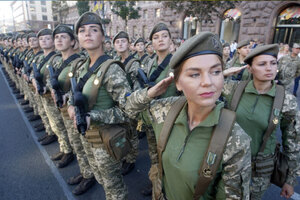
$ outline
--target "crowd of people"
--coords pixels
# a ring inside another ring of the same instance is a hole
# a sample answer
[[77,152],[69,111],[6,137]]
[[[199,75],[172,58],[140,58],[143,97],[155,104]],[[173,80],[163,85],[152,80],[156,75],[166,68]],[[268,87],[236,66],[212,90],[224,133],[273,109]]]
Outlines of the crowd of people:
[[[3,72],[25,112],[34,114],[28,116],[29,121],[42,120],[34,127],[36,131],[45,131],[45,135],[37,139],[41,145],[47,145],[58,140],[60,150],[51,158],[59,169],[68,166],[76,156],[81,173],[66,180],[71,185],[78,184],[72,192],[76,195],[83,194],[97,182],[103,187],[107,200],[118,200],[131,198],[123,177],[134,169],[138,152],[139,138],[146,134],[151,165],[149,173],[149,184],[141,192],[157,200],[220,199],[260,199],[271,184],[279,151],[276,133],[277,127],[281,130],[282,140],[282,151],[287,159],[288,170],[281,184],[281,197],[290,198],[293,194],[300,171],[300,114],[296,97],[300,73],[300,44],[294,43],[290,52],[286,45],[271,44],[265,45],[246,40],[231,44],[226,43],[222,44],[218,36],[210,32],[201,32],[180,44],[176,40],[172,40],[171,34],[166,24],[158,23],[152,29],[147,40],[141,37],[132,42],[127,32],[121,30],[110,40],[106,40],[99,15],[87,11],[78,20],[73,29],[60,23],[54,30],[42,29],[37,33],[32,32],[21,34],[0,34],[0,49]],[[296,89],[291,93],[294,80]]]

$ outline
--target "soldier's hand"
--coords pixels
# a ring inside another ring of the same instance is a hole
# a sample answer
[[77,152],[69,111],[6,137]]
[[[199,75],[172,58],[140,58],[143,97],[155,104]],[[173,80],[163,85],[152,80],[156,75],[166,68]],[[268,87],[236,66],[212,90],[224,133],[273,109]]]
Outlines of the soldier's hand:
[[165,92],[170,84],[171,84],[174,78],[174,76],[170,76],[162,80],[154,86],[149,89],[148,90],[148,95],[150,98],[154,98],[161,95],[161,94],[165,93]]
[[247,68],[248,65],[246,65],[242,67],[231,67],[223,71],[223,75],[226,76],[231,76],[235,74],[237,74],[242,70],[246,68]]
[[68,108],[68,112],[70,119],[74,119],[75,114],[75,110],[74,106],[70,105]]
[[53,89],[51,89],[51,96],[54,102],[56,102],[55,94],[54,93]]
[[291,197],[294,193],[294,189],[293,186],[289,185],[290,184],[285,183],[282,188],[281,193],[280,192],[281,197],[287,198],[287,199]]

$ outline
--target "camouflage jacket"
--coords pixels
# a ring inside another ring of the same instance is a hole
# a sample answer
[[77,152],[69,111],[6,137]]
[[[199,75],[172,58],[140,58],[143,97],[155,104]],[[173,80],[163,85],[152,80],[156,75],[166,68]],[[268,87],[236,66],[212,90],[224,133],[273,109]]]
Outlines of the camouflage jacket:
[[[250,139],[237,123],[235,123],[223,153],[221,170],[220,172],[221,180],[224,184],[223,196],[227,199],[249,199],[249,187],[251,175],[251,164]],[[133,117],[142,111],[148,109],[157,141],[164,122],[173,102],[174,102],[180,97],[170,97],[157,100],[152,100],[147,95],[147,88],[134,92],[127,98],[126,111],[129,116]],[[183,199],[188,199],[193,195],[194,187],[196,184],[197,178],[195,178],[195,181],[192,187],[186,188],[183,192],[188,195]],[[223,191],[216,191],[212,192],[207,190],[205,196],[209,196],[215,200],[216,196]],[[177,147],[167,145],[165,152],[169,148],[177,149]],[[186,147],[192,144],[193,139],[189,139]],[[187,150],[184,154],[189,154],[194,153]],[[184,125],[186,129],[188,129],[187,120]],[[197,177],[198,172],[197,169],[193,177]],[[167,174],[168,168],[164,168],[165,175]],[[164,185],[171,185],[174,183],[168,183],[164,182]],[[217,116],[213,116],[214,120],[218,121]],[[177,131],[173,128],[171,135]],[[174,158],[174,155],[167,158],[170,159]],[[176,122],[173,127],[177,128]],[[173,174],[170,176],[177,176],[177,174]],[[181,143],[176,146],[181,147]],[[194,157],[195,160],[200,158]],[[193,163],[191,159],[189,162]],[[180,118],[178,117],[176,121]],[[217,182],[213,184],[218,184]]]
[[293,80],[300,75],[300,59],[297,55],[295,58],[293,58],[290,55],[284,56],[278,60],[278,81],[280,81],[282,85],[286,87],[287,86],[292,83]]

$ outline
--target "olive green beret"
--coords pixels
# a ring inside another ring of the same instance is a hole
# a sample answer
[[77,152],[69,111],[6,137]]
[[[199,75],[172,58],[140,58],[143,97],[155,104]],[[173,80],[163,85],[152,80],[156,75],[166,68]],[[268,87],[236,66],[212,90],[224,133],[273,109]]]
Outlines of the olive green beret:
[[18,34],[15,38],[17,41],[19,38],[22,39],[22,34]]
[[129,41],[129,38],[128,33],[125,32],[125,31],[121,31],[117,33],[114,37],[112,41],[113,43],[113,45],[116,39],[125,38]]
[[218,37],[214,34],[210,32],[200,32],[199,34],[195,35],[187,40],[180,46],[172,57],[171,61],[170,62],[170,67],[173,69],[177,68],[181,62],[192,57],[200,55],[211,54],[215,54],[221,57],[222,59],[222,54],[223,50],[222,45]]
[[237,45],[237,49],[242,48],[240,47],[246,46],[250,44],[249,40],[242,40],[244,41],[240,41]]
[[294,43],[293,46],[293,48],[300,48],[300,44],[296,43]]
[[109,40],[105,40],[105,45],[107,43],[111,44],[111,41]]
[[52,30],[51,30],[47,28],[43,29],[41,29],[37,34],[38,39],[40,36],[48,35],[51,35],[52,37],[52,32],[53,34]]
[[141,42],[145,44],[145,42],[143,38],[138,38],[134,43],[134,45],[135,47],[137,43]]
[[155,25],[152,30],[150,34],[149,38],[152,42],[152,38],[153,34],[154,34],[161,31],[165,30],[168,31],[170,38],[171,36],[170,32],[166,24],[162,23],[159,23]]
[[275,57],[276,58],[279,51],[279,45],[275,44],[272,44],[268,45],[264,45],[257,47],[250,52],[246,57],[244,61],[245,63],[250,64],[251,64],[252,59],[257,56],[262,55],[270,55]]
[[27,36],[27,42],[29,42],[29,39],[33,37],[37,37],[35,33],[29,33]]
[[72,39],[74,38],[74,33],[72,29],[68,26],[66,25],[61,25],[63,24],[59,25],[54,29],[53,33],[53,37],[55,37],[55,35],[61,33],[65,33],[69,34]]
[[22,36],[22,40],[23,38],[27,38],[27,35],[29,34],[22,34],[21,38]]
[[100,26],[102,34],[104,34],[104,31],[103,30],[100,16],[92,12],[86,12],[82,14],[75,24],[75,33],[78,34],[78,30],[81,26],[91,24],[98,24]]
[[230,44],[228,43],[224,43],[223,46],[223,48],[228,47],[230,47]]
[[149,45],[153,45],[152,44],[151,40],[150,42],[147,42],[145,46],[146,49]]

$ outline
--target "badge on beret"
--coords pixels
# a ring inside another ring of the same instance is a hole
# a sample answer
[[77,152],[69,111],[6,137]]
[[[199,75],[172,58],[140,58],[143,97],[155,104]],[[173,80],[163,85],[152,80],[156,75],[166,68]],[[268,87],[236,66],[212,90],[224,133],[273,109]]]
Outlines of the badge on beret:
[[99,79],[96,78],[94,81],[94,85],[98,85],[99,83]]
[[71,72],[69,72],[68,75],[71,79],[73,77],[73,73]]
[[213,36],[212,38],[211,36],[211,40],[212,46],[215,48],[213,49],[220,50],[221,48],[219,44],[221,43],[217,40],[219,39],[215,37],[217,36]]

